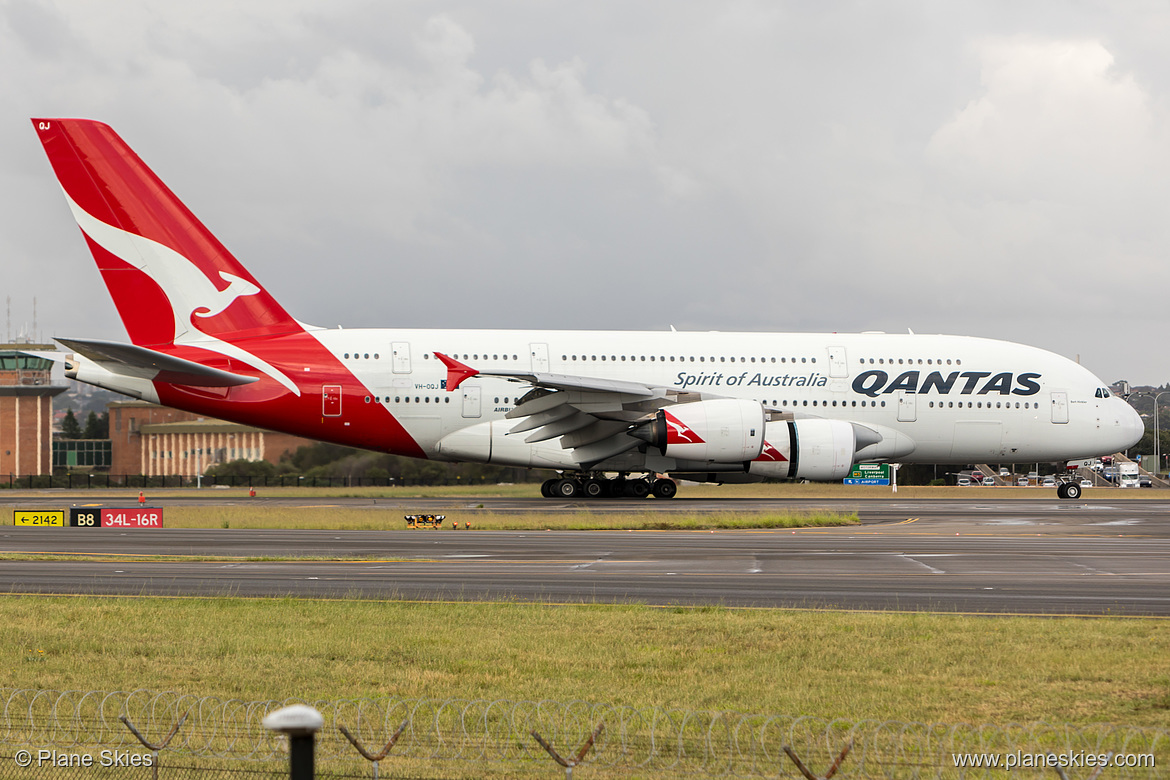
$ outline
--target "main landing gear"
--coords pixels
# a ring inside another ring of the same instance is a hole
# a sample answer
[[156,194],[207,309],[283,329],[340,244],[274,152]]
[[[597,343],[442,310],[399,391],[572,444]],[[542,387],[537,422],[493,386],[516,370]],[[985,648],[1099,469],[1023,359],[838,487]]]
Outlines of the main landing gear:
[[1081,496],[1082,490],[1079,484],[1070,481],[1060,483],[1057,488],[1057,494],[1059,498],[1063,499],[1078,500]]
[[651,495],[660,499],[671,499],[677,494],[677,484],[672,480],[665,478],[627,478],[625,474],[612,479],[593,475],[578,475],[548,479],[541,486],[541,495],[547,498],[569,499],[620,498],[645,498]]

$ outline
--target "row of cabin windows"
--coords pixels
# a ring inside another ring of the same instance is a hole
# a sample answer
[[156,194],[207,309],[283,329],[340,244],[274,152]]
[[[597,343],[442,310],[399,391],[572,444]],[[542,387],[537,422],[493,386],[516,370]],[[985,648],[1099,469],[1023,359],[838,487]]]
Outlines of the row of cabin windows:
[[[944,365],[943,359],[910,359],[904,359],[900,358],[896,360],[892,358],[888,359],[880,358],[876,359],[872,358],[861,358],[858,362],[862,365],[868,364],[889,365],[894,365],[895,361],[899,365]],[[960,359],[945,359],[945,365],[961,365],[962,363]]]
[[[886,407],[886,401],[838,401],[820,401],[819,406],[826,407],[830,406],[835,407]],[[963,402],[946,402],[938,401],[937,408],[964,408]],[[992,402],[972,402],[968,401],[965,408],[993,408]],[[1021,409],[1039,408],[1039,404],[1024,402],[1022,406],[1020,402],[1015,402],[1014,408]],[[772,400],[772,408],[786,407],[790,405],[788,400]],[[1012,408],[1012,402],[995,402],[994,408]],[[810,406],[810,401],[805,400],[800,402],[792,401],[790,406]],[[929,408],[935,408],[937,402],[929,401]],[[813,400],[811,406],[818,406],[818,401]]]
[[[716,357],[698,356],[697,362],[782,363],[797,363],[797,357],[764,358],[748,357],[720,357],[717,362]],[[676,356],[636,356],[630,355],[628,361],[633,362],[696,362],[696,357]],[[626,355],[617,356],[613,355],[580,355],[562,355],[563,361],[596,361],[627,362]],[[944,365],[944,359],[899,359],[895,362],[899,365]],[[860,358],[859,364],[894,365],[895,359],[875,358]],[[481,360],[480,353],[460,354],[455,353],[453,358],[465,360]],[[519,360],[518,355],[492,354],[490,360]],[[353,353],[353,359],[371,359],[371,353]],[[945,365],[961,365],[961,359],[945,359]],[[800,363],[817,363],[816,358],[799,358]],[[344,353],[344,359],[351,359],[351,353]],[[380,359],[380,353],[373,353],[373,359]],[[490,356],[485,352],[481,359],[488,360]],[[430,353],[424,353],[423,358],[429,359]]]
[[[771,400],[772,408],[779,408],[791,406],[794,407],[802,406],[806,407],[811,406],[816,407],[820,406],[827,407],[831,406],[836,407],[845,407],[850,404],[845,401],[831,401],[833,402],[812,400],[811,402],[807,400],[799,401],[794,400],[790,402],[786,399],[781,401]],[[886,407],[886,401],[859,401],[853,400],[852,407]],[[761,403],[767,403],[766,400]]]
[[[838,407],[886,407],[886,400],[878,401],[854,400],[850,402],[833,400],[833,402],[813,400],[794,401],[773,399],[771,403],[773,408],[805,406]],[[450,395],[442,398],[414,397],[414,403],[451,403]],[[993,408],[992,402],[974,402],[968,401],[965,408]],[[391,401],[390,397],[366,396],[365,402],[387,403]],[[1014,408],[1021,409],[1039,408],[1039,404],[1034,405],[1030,402],[1015,402]],[[411,403],[411,396],[395,396],[392,403]],[[1012,402],[996,402],[994,408],[1012,408]],[[945,408],[956,408],[956,402],[945,402]],[[496,404],[501,404],[501,398],[496,397],[492,400]],[[929,401],[929,408],[935,408],[937,402]],[[938,401],[937,408],[944,408],[944,402]],[[503,404],[508,405],[509,397],[503,397]],[[957,407],[963,409],[963,402],[959,401]]]
[[[343,354],[344,359],[373,359],[380,359],[379,353],[359,353],[347,353]],[[461,355],[453,353],[452,357],[457,359],[468,360],[479,360],[482,356],[478,353],[472,354],[465,353]],[[507,354],[491,354],[490,359],[495,360],[519,360],[518,355],[514,354],[510,356]],[[423,359],[429,360],[431,353],[423,353]],[[484,352],[482,359],[487,360],[490,356]]]
[[[783,358],[729,357],[685,356],[640,356],[590,355],[573,355],[562,355],[562,361],[581,361],[638,362],[678,362],[723,363],[727,362],[754,363],[798,363],[797,357]],[[799,363],[817,363],[817,358],[799,358]]]
[[[968,401],[965,408],[982,408],[993,409],[992,402],[974,402]],[[964,408],[964,403],[961,401],[957,403],[952,401],[944,403],[940,400],[937,404],[937,408],[956,408]],[[1024,402],[1022,406],[1020,402],[1014,402],[1014,409],[1022,409],[1040,408],[1039,403]],[[1009,409],[1013,408],[1012,402],[995,402],[994,409],[1005,408]],[[930,401],[929,408],[935,408],[936,402]]]
[[[441,399],[438,397],[419,397],[415,396],[413,400],[414,403],[445,403],[449,404],[451,402],[450,395]],[[373,397],[365,396],[365,403],[375,402],[380,403],[385,402],[390,404],[391,400],[389,396],[384,397],[378,396]],[[412,399],[408,396],[396,396],[392,399],[394,403],[411,403]]]
[[[450,403],[450,396],[443,397],[414,397],[414,403]],[[376,403],[391,402],[390,397],[374,396],[375,397],[365,396],[365,403],[369,403],[372,401]],[[407,396],[396,396],[392,399],[394,403],[411,403],[411,397]],[[498,405],[502,400],[498,397],[494,397],[494,403]],[[502,401],[506,406],[509,402],[509,398],[505,397]]]

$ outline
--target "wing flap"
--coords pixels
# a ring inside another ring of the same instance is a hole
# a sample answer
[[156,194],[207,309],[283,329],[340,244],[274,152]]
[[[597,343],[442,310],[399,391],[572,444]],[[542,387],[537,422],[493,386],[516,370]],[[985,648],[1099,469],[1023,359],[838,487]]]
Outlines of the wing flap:
[[525,443],[535,443],[559,437],[579,430],[594,423],[596,418],[588,414],[577,412],[560,420],[542,426],[524,439]]

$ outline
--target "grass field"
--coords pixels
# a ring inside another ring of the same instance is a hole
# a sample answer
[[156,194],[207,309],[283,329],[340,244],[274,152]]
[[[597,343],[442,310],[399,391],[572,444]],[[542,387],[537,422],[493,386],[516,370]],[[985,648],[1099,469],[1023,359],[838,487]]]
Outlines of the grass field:
[[[547,512],[501,513],[464,508],[454,508],[445,514],[442,529],[451,530],[455,523],[466,532],[468,522],[473,530],[682,530],[819,527],[858,524],[856,512],[811,511],[807,512],[773,511],[766,512],[678,513],[668,514],[649,512],[595,513],[586,512],[560,513]],[[167,528],[383,530],[407,528],[403,510],[397,507],[350,507],[331,505],[324,498],[320,505],[301,507],[280,507],[260,505],[204,506],[164,505],[164,523]],[[13,507],[0,508],[0,525],[13,526]],[[46,499],[40,502],[41,508],[65,508]]]
[[4,686],[56,689],[148,689],[248,699],[299,697],[332,699],[373,696],[589,700],[643,706],[723,709],[793,715],[980,723],[1043,720],[1084,724],[1103,721],[1170,728],[1170,625],[1159,620],[983,617],[934,614],[892,614],[604,606],[243,599],[190,599],[0,596],[6,629],[0,633],[0,652],[8,661]]
[[[948,615],[591,605],[581,606],[333,600],[0,596],[0,652],[8,661],[3,687],[112,690],[142,688],[247,699],[298,697],[332,699],[372,696],[587,700],[622,704],[834,717],[981,723],[1044,720],[1082,724],[1105,721],[1170,729],[1170,623],[1158,619],[985,617]],[[320,506],[298,510],[257,505],[226,508],[166,505],[167,525],[193,527],[401,528],[401,508],[344,509],[328,506],[330,495],[320,490]],[[704,494],[809,498],[886,497],[889,490],[834,486],[777,485],[693,489]],[[530,514],[527,527],[631,527],[612,522],[658,522],[662,515],[614,517],[585,512],[570,516]],[[1049,492],[1030,489],[913,488],[900,490],[899,497],[1045,497]],[[475,528],[507,527],[517,516],[471,512]],[[686,522],[761,523],[761,516],[716,515],[676,518]],[[418,491],[463,500],[490,494],[481,487]],[[500,486],[507,495],[530,495],[534,486]],[[1109,498],[1151,495],[1149,491],[1109,491]],[[53,503],[52,491],[28,497],[38,505]],[[387,491],[365,490],[343,492],[373,498]],[[126,491],[114,499],[94,493],[94,501],[127,499]]]

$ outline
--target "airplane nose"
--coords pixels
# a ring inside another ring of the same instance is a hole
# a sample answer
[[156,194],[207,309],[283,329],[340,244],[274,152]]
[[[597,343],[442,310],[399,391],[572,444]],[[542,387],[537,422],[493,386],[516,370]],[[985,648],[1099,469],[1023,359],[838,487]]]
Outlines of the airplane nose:
[[1132,446],[1141,440],[1145,433],[1144,423],[1135,409],[1122,399],[1118,398],[1118,418],[1117,423],[1118,439],[1122,442],[1117,446],[1115,451],[1122,451]]

